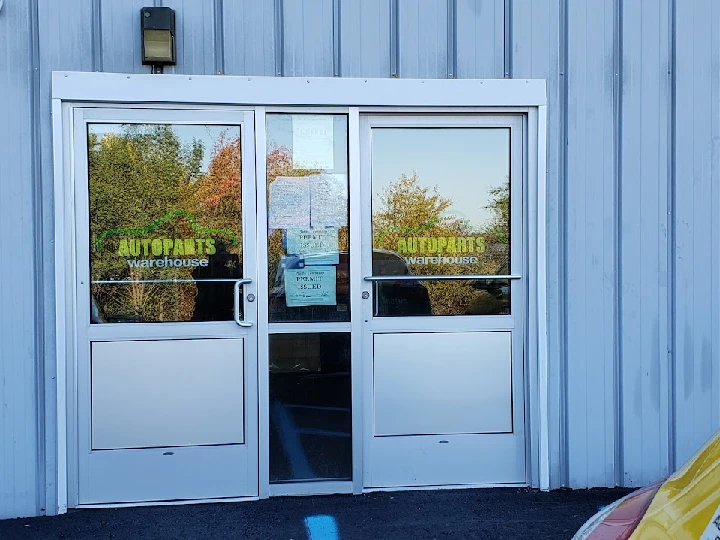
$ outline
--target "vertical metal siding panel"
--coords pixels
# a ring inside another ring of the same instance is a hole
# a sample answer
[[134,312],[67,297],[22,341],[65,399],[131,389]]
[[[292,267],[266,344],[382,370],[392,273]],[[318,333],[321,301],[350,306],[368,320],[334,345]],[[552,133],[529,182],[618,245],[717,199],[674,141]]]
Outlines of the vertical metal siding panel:
[[333,76],[333,0],[284,0],[284,63],[286,76]]
[[162,5],[176,10],[176,36],[177,62],[176,66],[170,66],[163,71],[167,73],[198,74],[215,74],[215,23],[214,2],[207,0],[200,2],[193,0],[163,0]]
[[568,376],[568,434],[569,480],[571,487],[614,485],[614,403],[615,255],[614,177],[613,70],[613,0],[573,0],[568,3],[568,141],[567,220]]
[[719,376],[720,368],[720,312],[720,289],[718,260],[720,176],[720,7],[715,0],[697,0],[693,2],[678,1],[676,7],[676,63],[677,67],[675,120],[676,124],[675,249],[676,289],[675,301],[676,415],[676,449],[677,465],[682,465],[718,427],[720,400]]
[[547,80],[548,117],[547,183],[548,244],[547,249],[548,281],[547,300],[549,319],[548,329],[549,363],[550,429],[551,487],[555,488],[566,484],[565,472],[566,458],[564,446],[565,428],[563,407],[565,346],[563,321],[566,313],[565,295],[564,218],[565,207],[564,202],[565,180],[564,171],[564,131],[563,122],[566,104],[561,73],[561,50],[565,47],[561,16],[561,0],[515,0],[512,24],[513,76],[520,78],[538,78]]
[[275,13],[274,0],[224,0],[223,5],[223,31],[225,74],[232,75],[244,75],[271,76],[275,75],[275,55],[283,52],[275,50]]
[[149,4],[148,0],[99,0],[100,5],[101,41],[101,51],[95,51],[102,56],[102,70],[108,72],[135,73],[150,73],[150,66],[142,66],[142,53],[140,23],[140,9]]
[[657,0],[653,2],[623,2],[622,144],[622,214],[620,219],[622,246],[622,296],[621,329],[623,449],[623,485],[641,486],[668,474],[668,417],[669,395],[667,363],[667,316],[668,294],[667,274],[668,144],[668,115],[670,100],[668,72],[669,64],[669,0]]
[[[39,0],[38,21],[40,45],[40,122],[34,126],[40,137],[41,168],[36,179],[40,184],[42,203],[42,221],[41,242],[43,246],[42,309],[43,332],[42,336],[43,350],[38,361],[44,361],[44,380],[39,381],[47,387],[38,391],[45,392],[45,407],[46,417],[53,419],[57,417],[55,384],[56,378],[55,322],[54,253],[52,247],[54,239],[53,214],[53,191],[54,187],[52,145],[51,93],[51,72],[55,70],[91,71],[93,67],[92,45],[93,41],[92,4],[81,0],[73,0],[73,6],[53,0]],[[45,500],[47,512],[54,513],[57,505],[56,476],[57,459],[54,449],[57,443],[57,427],[54,421],[45,424],[46,464],[39,464],[47,468],[46,482]]]
[[399,0],[399,76],[406,78],[447,78],[447,40],[448,14],[447,0]]
[[38,511],[38,471],[37,467],[38,445],[37,434],[38,426],[36,380],[34,262],[33,237],[34,231],[32,173],[33,169],[31,112],[32,104],[32,68],[31,45],[30,12],[32,1],[16,0],[5,4],[0,12],[0,73],[4,74],[0,89],[0,208],[0,228],[5,236],[6,248],[0,251],[0,518],[35,515]]
[[483,1],[469,0],[457,0],[457,78],[504,78],[505,8],[505,0],[487,0]]
[[341,44],[340,48],[342,76],[347,77],[389,77],[391,73],[390,58],[390,3],[386,0],[342,0],[341,7]]

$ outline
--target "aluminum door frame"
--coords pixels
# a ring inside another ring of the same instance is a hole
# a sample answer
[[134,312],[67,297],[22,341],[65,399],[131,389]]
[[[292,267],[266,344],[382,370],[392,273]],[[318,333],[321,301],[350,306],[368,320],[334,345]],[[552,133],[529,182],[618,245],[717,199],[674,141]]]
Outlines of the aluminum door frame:
[[[528,262],[527,171],[527,119],[525,115],[500,112],[493,114],[474,114],[466,112],[450,115],[446,113],[424,114],[420,110],[400,114],[389,111],[385,114],[372,113],[360,115],[361,218],[362,270],[363,282],[357,285],[370,296],[362,301],[362,355],[363,459],[363,489],[368,490],[379,489],[366,483],[371,475],[369,459],[374,429],[373,354],[374,348],[373,335],[384,333],[431,332],[512,331],[512,365],[513,426],[521,426],[520,434],[525,449],[524,470],[525,484],[531,484],[531,437],[529,420],[528,370],[525,364],[526,326],[528,318],[527,275]],[[511,315],[472,315],[409,317],[374,317],[372,308],[374,299],[371,252],[373,247],[371,214],[372,202],[372,128],[510,128],[510,168],[511,196],[511,239],[522,239],[511,243],[511,265],[509,276],[511,291]]]
[[161,340],[197,338],[242,338],[244,343],[245,441],[248,464],[248,477],[253,489],[252,494],[238,498],[257,498],[259,492],[258,477],[258,444],[257,325],[243,327],[235,321],[211,322],[144,323],[91,325],[89,318],[90,293],[89,236],[89,186],[87,152],[87,125],[93,123],[149,123],[209,125],[237,125],[241,127],[242,189],[243,280],[249,280],[242,291],[244,323],[257,321],[257,302],[247,302],[248,294],[257,294],[258,267],[257,258],[255,152],[255,122],[253,109],[226,110],[195,108],[167,108],[114,107],[112,103],[99,106],[85,106],[72,108],[72,165],[69,186],[73,218],[67,225],[73,228],[69,232],[72,239],[71,252],[73,284],[72,315],[75,337],[72,357],[68,362],[73,393],[68,394],[68,507],[83,507],[80,498],[83,471],[81,445],[88,444],[90,411],[88,407],[89,371],[81,367],[89,365],[91,341]]

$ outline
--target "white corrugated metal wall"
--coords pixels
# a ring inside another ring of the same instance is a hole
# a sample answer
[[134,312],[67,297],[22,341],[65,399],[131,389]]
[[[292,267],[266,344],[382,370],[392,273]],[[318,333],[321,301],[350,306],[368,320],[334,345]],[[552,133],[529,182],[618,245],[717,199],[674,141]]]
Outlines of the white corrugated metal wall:
[[[549,97],[548,202],[552,481],[554,486],[639,485],[663,475],[687,458],[720,424],[720,42],[720,3],[711,0],[156,0],[177,10],[179,63],[171,72],[233,75],[498,78],[509,77],[547,78]],[[40,513],[55,508],[54,457],[43,451],[54,444],[54,427],[42,420],[54,415],[54,395],[41,392],[54,378],[50,74],[52,70],[148,72],[139,59],[139,9],[154,0],[6,0],[0,16],[0,229],[5,234],[0,252],[0,517]]]

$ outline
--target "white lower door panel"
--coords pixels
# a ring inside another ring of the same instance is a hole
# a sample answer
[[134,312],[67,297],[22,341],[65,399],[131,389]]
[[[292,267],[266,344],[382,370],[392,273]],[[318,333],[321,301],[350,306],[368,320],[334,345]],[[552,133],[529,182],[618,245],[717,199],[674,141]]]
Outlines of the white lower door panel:
[[91,388],[90,435],[81,445],[81,470],[79,502],[85,504],[249,496],[257,495],[257,453],[255,445],[245,443],[256,440],[252,433],[248,434],[244,354],[245,339],[178,340],[93,342],[91,347],[90,372]]
[[466,434],[462,435],[447,435],[388,437],[372,437],[365,488],[388,487],[516,483],[525,483],[525,459],[524,448],[520,447],[512,434]]
[[525,482],[525,454],[522,421],[513,417],[520,412],[513,408],[512,331],[493,332],[446,332],[375,334],[373,368],[373,433],[369,443],[365,483],[366,487],[384,487]]
[[105,503],[103,504],[250,496],[257,496],[257,483],[251,488],[253,475],[248,466],[248,453],[243,444],[216,446],[94,451],[90,457],[85,484],[81,484],[81,504]]

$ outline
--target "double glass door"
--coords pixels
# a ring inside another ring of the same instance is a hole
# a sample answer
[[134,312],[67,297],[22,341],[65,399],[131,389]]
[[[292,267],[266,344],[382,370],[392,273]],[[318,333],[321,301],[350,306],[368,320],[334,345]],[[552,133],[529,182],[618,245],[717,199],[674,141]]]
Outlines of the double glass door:
[[524,251],[521,117],[359,115],[357,110],[333,113],[202,110],[79,108],[74,111],[74,155],[76,328],[75,419],[77,504],[248,497],[277,494],[357,491],[368,488],[525,481],[524,395],[523,391]]

